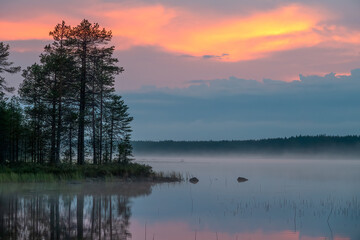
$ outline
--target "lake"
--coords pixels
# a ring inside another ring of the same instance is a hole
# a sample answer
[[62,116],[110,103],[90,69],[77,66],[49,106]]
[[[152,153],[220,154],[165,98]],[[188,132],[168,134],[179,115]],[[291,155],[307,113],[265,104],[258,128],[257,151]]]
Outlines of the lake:
[[[188,182],[155,184],[151,183],[121,183],[117,182],[99,183],[23,184],[0,184],[0,239],[110,239],[161,240],[209,239],[220,240],[260,239],[279,240],[285,239],[318,240],[331,239],[342,240],[349,239],[356,240],[360,239],[360,161],[345,159],[284,159],[233,157],[216,158],[212,157],[145,157],[138,156],[137,161],[152,165],[155,171],[178,171],[187,179],[194,176],[200,180],[196,185]],[[237,177],[247,177],[248,181],[238,183]]]

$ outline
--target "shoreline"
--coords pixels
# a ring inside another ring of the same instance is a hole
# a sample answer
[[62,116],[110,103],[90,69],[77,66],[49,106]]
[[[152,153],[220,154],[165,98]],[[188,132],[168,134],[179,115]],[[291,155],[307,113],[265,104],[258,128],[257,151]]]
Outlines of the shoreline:
[[180,173],[173,172],[166,173],[162,172],[154,172],[151,166],[137,163],[129,163],[127,164],[115,163],[99,165],[90,165],[92,164],[78,165],[63,164],[55,165],[44,165],[32,163],[17,163],[15,164],[6,164],[0,165],[0,183],[20,183],[55,182],[68,182],[70,183],[95,182],[154,182],[152,183],[181,182],[183,179]]

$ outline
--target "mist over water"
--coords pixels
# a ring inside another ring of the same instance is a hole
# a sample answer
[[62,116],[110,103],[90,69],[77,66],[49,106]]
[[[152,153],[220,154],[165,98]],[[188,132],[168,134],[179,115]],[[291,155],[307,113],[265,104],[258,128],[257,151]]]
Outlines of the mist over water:
[[[173,237],[169,239],[194,239],[196,233],[198,239],[358,239],[360,235],[360,191],[359,187],[360,179],[360,161],[354,160],[334,159],[330,160],[320,159],[308,159],[264,158],[255,156],[248,158],[222,156],[224,157],[138,157],[139,161],[149,164],[156,170],[162,171],[175,170],[182,172],[186,178],[196,176],[199,180],[198,184],[185,183],[174,186],[157,186],[149,197],[138,202],[139,206],[151,205],[155,216],[158,215],[159,221],[178,232],[181,237]],[[153,222],[153,234],[161,239],[167,239],[160,231],[156,222],[151,214],[144,215],[140,210],[138,213],[147,224],[148,232]],[[249,178],[247,182],[239,183],[235,180],[239,177]]]
[[[322,239],[349,239],[356,240],[360,238],[360,161],[345,159],[277,159],[257,157],[246,158],[236,157],[148,157],[136,156],[136,161],[151,165],[155,171],[180,172],[186,180],[180,183],[151,184],[137,183],[111,183],[53,184],[49,185],[35,184],[1,185],[0,190],[0,239],[74,239],[78,238],[91,239],[130,239],[138,240],[149,239],[159,240],[210,239],[232,240],[241,239],[303,239],[307,240]],[[191,177],[197,177],[199,181],[196,185],[187,181]],[[238,183],[237,177],[246,177],[249,181]]]

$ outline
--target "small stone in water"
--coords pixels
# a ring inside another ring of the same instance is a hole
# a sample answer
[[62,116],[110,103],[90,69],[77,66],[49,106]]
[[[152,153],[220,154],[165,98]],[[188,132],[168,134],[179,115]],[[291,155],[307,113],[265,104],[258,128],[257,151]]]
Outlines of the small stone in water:
[[189,179],[189,183],[190,182],[194,184],[198,183],[199,181],[199,179],[195,177],[193,177]]
[[237,180],[239,182],[243,182],[248,181],[248,179],[243,177],[238,177]]

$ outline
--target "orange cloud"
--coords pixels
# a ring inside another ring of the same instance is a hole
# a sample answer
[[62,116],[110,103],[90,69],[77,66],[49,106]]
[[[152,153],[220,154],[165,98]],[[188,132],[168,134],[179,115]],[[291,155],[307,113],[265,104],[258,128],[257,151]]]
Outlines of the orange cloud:
[[100,14],[113,22],[113,34],[128,39],[126,47],[138,45],[155,45],[161,47],[167,51],[201,57],[205,55],[221,56],[225,53],[227,57],[217,58],[227,61],[249,60],[261,57],[270,52],[314,45],[320,42],[319,35],[311,30],[324,17],[308,8],[297,5],[292,5],[265,12],[259,12],[246,17],[234,17],[196,14],[185,10],[167,8],[159,5],[117,10],[108,10]]
[[31,22],[26,23],[22,22],[14,22],[0,21],[0,41],[18,40],[41,39],[49,39],[48,34],[51,29],[48,24],[41,23],[37,22]]
[[161,45],[161,35],[168,34],[163,30],[171,21],[171,20],[177,16],[176,10],[168,9],[160,5],[141,7],[121,8],[117,9],[115,6],[103,10],[103,12],[98,12],[90,10],[89,13],[95,12],[97,18],[103,18],[109,24],[114,36],[118,36],[124,38],[129,39],[131,43],[130,45]]
[[[267,11],[254,12],[247,16],[223,16],[215,13],[195,12],[184,9],[166,7],[161,5],[135,6],[127,6],[115,3],[101,3],[94,1],[85,9],[79,10],[79,14],[67,22],[75,25],[81,20],[81,16],[85,16],[91,21],[98,21],[101,25],[113,31],[116,48],[121,50],[141,45],[147,45],[159,47],[166,51],[178,54],[185,54],[198,57],[207,56],[216,60],[227,61],[237,61],[261,58],[274,52],[314,46],[323,42],[360,44],[360,33],[350,33],[346,28],[319,26],[328,20],[328,14],[320,10],[296,4],[281,7]],[[58,13],[54,15],[49,13],[45,16],[27,20],[27,22],[18,22],[0,21],[0,40],[48,39],[48,33],[59,21]]]
[[[20,20],[16,21],[8,21],[0,18],[0,41],[25,40],[47,40],[51,39],[49,32],[54,28],[56,24],[60,23],[62,19],[59,14],[50,14],[48,13],[41,16],[37,16],[31,19],[28,19],[25,21]],[[76,25],[80,21],[74,21],[74,17],[66,20],[76,23]]]
[[234,18],[222,20],[218,23],[213,25],[210,24],[196,28],[189,28],[182,33],[165,42],[164,47],[170,50],[181,52],[185,51],[186,53],[198,56],[209,54],[220,55],[224,53],[229,54],[225,60],[232,61],[247,60],[260,57],[269,52],[290,49],[300,47],[311,46],[318,43],[320,40],[315,33],[311,30],[322,17],[303,7],[295,5],[277,9],[267,12],[259,12],[247,17]]

